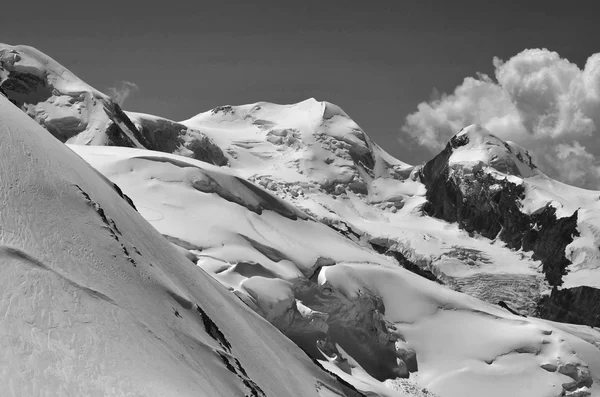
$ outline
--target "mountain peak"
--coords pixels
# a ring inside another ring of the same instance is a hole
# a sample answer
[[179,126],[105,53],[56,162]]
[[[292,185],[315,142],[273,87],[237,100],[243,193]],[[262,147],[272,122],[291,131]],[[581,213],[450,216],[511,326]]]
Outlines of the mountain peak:
[[464,128],[449,141],[449,148],[453,151],[447,161],[449,165],[458,164],[465,166],[469,166],[475,164],[480,164],[488,166],[502,173],[522,177],[528,177],[542,174],[533,162],[531,156],[528,151],[514,142],[502,140],[480,125],[476,124],[472,124]]

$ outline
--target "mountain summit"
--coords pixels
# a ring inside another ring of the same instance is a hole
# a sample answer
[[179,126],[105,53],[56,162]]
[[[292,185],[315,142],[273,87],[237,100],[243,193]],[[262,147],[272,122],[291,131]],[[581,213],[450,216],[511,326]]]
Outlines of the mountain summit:
[[529,177],[542,174],[533,163],[529,152],[515,143],[508,141],[504,141],[500,139],[481,126],[475,124],[464,128],[450,140],[449,147],[452,153],[448,159],[448,164],[473,164],[489,166],[501,173],[511,175],[522,177]]

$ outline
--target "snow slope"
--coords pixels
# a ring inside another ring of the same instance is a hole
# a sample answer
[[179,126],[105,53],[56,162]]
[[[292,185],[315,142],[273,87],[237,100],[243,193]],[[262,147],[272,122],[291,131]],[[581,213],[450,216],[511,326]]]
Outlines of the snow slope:
[[0,323],[0,380],[4,396],[245,396],[342,396],[340,384],[312,363],[310,358],[274,328],[177,251],[126,202],[106,179],[6,99],[0,95],[0,312],[2,316]]
[[[600,351],[592,342],[600,342],[600,335],[596,330],[573,326],[566,327],[537,319],[518,316],[420,277],[400,267],[389,258],[362,247],[301,213],[281,209],[286,203],[253,185],[241,183],[236,173],[198,161],[161,153],[126,148],[70,146],[110,179],[121,186],[152,225],[189,256],[191,260],[211,274],[306,350],[322,361],[323,365],[363,391],[382,396],[396,396],[403,391],[426,389],[440,396],[559,396],[562,392],[600,395]],[[376,359],[368,355],[369,351],[377,352]],[[397,378],[411,374],[408,381]],[[237,192],[235,201],[230,197],[233,191]]]

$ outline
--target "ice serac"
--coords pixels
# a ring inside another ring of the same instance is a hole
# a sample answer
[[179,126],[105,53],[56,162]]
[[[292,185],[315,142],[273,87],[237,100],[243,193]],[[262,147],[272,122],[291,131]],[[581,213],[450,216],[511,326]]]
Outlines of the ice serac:
[[564,185],[550,179],[537,168],[526,150],[513,143],[503,141],[476,124],[465,128],[452,138],[444,150],[424,166],[420,176],[427,189],[427,202],[422,208],[427,214],[451,222],[455,222],[463,229],[490,239],[498,239],[514,250],[532,251],[534,260],[541,260],[543,273],[550,287],[589,285],[586,293],[575,293],[565,298],[566,291],[554,290],[550,296],[540,300],[540,313],[547,318],[598,326],[598,291],[597,276],[584,281],[576,274],[581,271],[587,275],[598,261],[598,235],[593,232],[596,228],[594,218],[598,210],[597,192],[587,191]]
[[0,323],[0,381],[5,396],[69,395],[102,396],[300,396],[339,396],[356,394],[317,367],[307,355],[212,278],[179,253],[123,199],[113,185],[6,99],[0,95],[0,312],[2,316]]
[[221,150],[206,136],[169,120],[137,114],[132,114],[135,124],[113,99],[84,82],[63,66],[45,54],[32,47],[0,44],[0,92],[61,141],[75,144],[120,146],[144,148],[183,155],[222,165],[226,160]]

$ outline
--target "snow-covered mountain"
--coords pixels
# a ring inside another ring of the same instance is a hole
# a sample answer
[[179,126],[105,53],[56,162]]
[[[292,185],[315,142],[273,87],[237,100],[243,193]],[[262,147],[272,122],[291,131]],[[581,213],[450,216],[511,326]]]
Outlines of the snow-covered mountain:
[[[160,366],[184,375],[161,374],[174,392],[142,388],[141,395],[186,395],[185,388],[174,388],[179,381],[191,385],[225,374],[246,384],[246,389],[205,391],[205,395],[245,395],[256,384],[265,395],[351,395],[356,392],[310,363],[290,340],[300,346],[321,365],[367,395],[392,396],[517,396],[600,395],[600,334],[595,328],[556,323],[521,314],[594,325],[597,321],[597,209],[598,192],[583,191],[551,180],[535,167],[525,150],[474,125],[456,134],[444,151],[423,166],[413,167],[390,156],[336,105],[312,99],[288,106],[263,102],[240,106],[221,106],[181,122],[145,114],[122,111],[108,96],[97,92],[43,54],[28,47],[0,46],[0,86],[6,96],[112,182],[82,166],[80,160],[47,134],[31,152],[37,160],[13,158],[11,167],[30,160],[60,165],[47,170],[78,185],[106,226],[97,232],[91,220],[81,221],[86,228],[67,228],[69,235],[104,242],[96,233],[108,233],[116,242],[103,250],[117,256],[113,263],[76,238],[65,236],[55,218],[72,210],[50,208],[37,217],[38,224],[18,222],[24,237],[48,245],[36,226],[57,233],[48,257],[61,265],[64,252],[77,258],[80,251],[95,258],[89,272],[81,264],[59,269],[71,281],[72,273],[94,285],[76,282],[110,297],[120,307],[141,308],[135,324],[153,324],[148,333],[163,341],[169,359]],[[185,321],[196,306],[203,324],[217,341],[218,360],[209,361],[205,348],[191,349],[201,333],[186,322],[180,332],[155,331],[155,323]],[[35,124],[0,97],[10,123],[7,131],[34,129]],[[88,345],[101,344],[112,329],[103,309],[88,322],[100,331]],[[96,268],[118,269],[125,261],[131,274],[121,280],[96,276]],[[36,214],[17,201],[23,190],[12,190],[14,197],[1,214]],[[18,362],[45,385],[52,370],[35,373],[23,353]],[[77,348],[76,331],[64,324],[54,333],[75,340],[62,346]],[[61,121],[67,113],[83,129],[76,134]],[[69,201],[68,189],[60,188],[53,202]],[[66,89],[76,81],[85,88],[78,97]],[[43,183],[33,167],[30,190]],[[281,331],[288,339],[254,316],[247,306]],[[52,96],[38,95],[39,88],[52,86]],[[38,348],[41,355],[55,352],[50,345]],[[131,365],[150,357],[132,354]],[[160,234],[155,233],[135,212],[134,207]],[[119,395],[123,383],[104,393]],[[179,370],[181,349],[188,367]],[[297,380],[289,384],[287,377],[299,370]],[[41,313],[53,312],[39,301]],[[161,351],[149,361],[162,362]],[[251,364],[265,372],[246,371]],[[138,271],[143,289],[133,280]],[[231,291],[219,288],[207,274]],[[148,346],[155,339],[138,338]],[[95,313],[95,307],[85,307],[85,313]],[[86,99],[91,94],[102,106]],[[129,372],[120,381],[129,383]],[[87,354],[104,357],[93,350]]]

